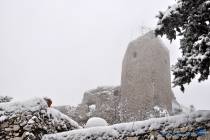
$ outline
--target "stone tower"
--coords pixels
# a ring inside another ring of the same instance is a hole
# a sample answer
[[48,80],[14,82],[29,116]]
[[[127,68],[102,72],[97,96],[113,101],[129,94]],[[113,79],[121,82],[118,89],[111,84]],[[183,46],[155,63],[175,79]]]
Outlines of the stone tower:
[[170,112],[172,107],[171,103],[172,103],[171,81],[170,76],[170,63],[169,52],[167,48],[163,44],[159,38],[155,37],[154,33],[155,32],[151,31],[131,42],[128,47],[123,61],[122,68],[121,87],[120,100],[121,106],[120,104],[120,109],[121,121],[132,121],[145,119],[144,118],[145,113],[155,106],[157,105],[166,109]]

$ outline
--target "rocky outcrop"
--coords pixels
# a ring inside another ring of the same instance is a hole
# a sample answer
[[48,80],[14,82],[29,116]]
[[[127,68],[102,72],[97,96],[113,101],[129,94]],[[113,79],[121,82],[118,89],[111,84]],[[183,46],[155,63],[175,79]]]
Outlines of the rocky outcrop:
[[3,140],[29,140],[27,139],[33,140],[37,140],[41,139],[44,134],[48,134],[67,131],[77,129],[81,127],[74,121],[68,117],[57,110],[52,108],[49,108],[47,103],[45,99],[40,98],[36,98],[25,102],[19,102],[1,103],[0,106],[0,139]]
[[173,98],[171,90],[170,67],[170,63],[169,52],[163,44],[160,39],[155,37],[153,31],[151,31],[131,42],[129,45],[124,58],[122,66],[121,89],[121,97],[120,101],[121,105],[121,113],[124,122],[128,121],[141,120],[145,119],[143,116],[146,112],[152,109],[156,105],[166,109],[171,113],[172,107],[172,100]]

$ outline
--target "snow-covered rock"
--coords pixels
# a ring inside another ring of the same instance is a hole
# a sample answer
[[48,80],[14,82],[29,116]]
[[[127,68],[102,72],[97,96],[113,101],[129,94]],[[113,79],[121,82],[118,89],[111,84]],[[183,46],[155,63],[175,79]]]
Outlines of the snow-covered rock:
[[41,139],[41,137],[45,134],[47,134],[67,131],[75,129],[81,128],[78,124],[67,116],[63,114],[57,110],[53,108],[49,108],[47,103],[45,99],[41,98],[33,98],[33,99],[22,102],[15,102],[1,103],[0,106],[0,139],[27,139],[34,140]]
[[87,121],[87,122],[85,126],[86,128],[95,127],[102,126],[106,126],[109,124],[106,122],[107,121],[102,118],[97,117],[93,117],[91,118]]

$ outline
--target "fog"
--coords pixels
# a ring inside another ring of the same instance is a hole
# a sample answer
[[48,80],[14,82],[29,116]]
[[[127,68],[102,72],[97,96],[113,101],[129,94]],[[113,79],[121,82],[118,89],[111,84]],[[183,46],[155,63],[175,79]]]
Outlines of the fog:
[[[174,0],[161,0],[161,2],[156,0],[62,0],[38,0],[34,1],[30,0],[0,0],[0,94],[12,96],[17,100],[27,99],[35,96],[42,97],[50,97],[53,101],[53,105],[63,105],[67,104],[74,105],[79,104],[85,91],[99,86],[114,85],[120,85],[122,59],[127,47],[128,43],[142,34],[141,26],[146,26],[152,29],[156,26],[157,20],[155,17],[159,10],[165,10],[167,6],[173,4]],[[210,109],[210,105],[209,101],[210,95],[209,91],[210,80],[199,84],[196,80],[190,86],[186,86],[186,90],[184,94],[177,88],[173,89],[178,101],[182,104],[188,106],[192,104],[198,109]],[[162,39],[170,51],[171,57],[171,64],[174,64],[179,55],[179,40],[176,41],[171,44],[166,39]]]

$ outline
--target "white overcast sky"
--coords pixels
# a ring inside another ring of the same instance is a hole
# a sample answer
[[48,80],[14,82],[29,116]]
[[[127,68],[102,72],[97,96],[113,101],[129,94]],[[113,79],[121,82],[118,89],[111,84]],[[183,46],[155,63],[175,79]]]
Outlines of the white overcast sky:
[[[105,85],[120,85],[122,59],[129,42],[138,37],[141,33],[141,26],[155,27],[157,20],[155,17],[159,10],[165,10],[167,6],[173,4],[175,0],[0,0],[0,94],[9,95],[18,100],[27,99],[36,96],[47,96],[53,99],[53,105],[62,105],[66,104],[75,105],[81,102],[83,91]],[[198,84],[196,80],[192,85],[188,86],[184,94],[180,92],[178,88],[174,89],[175,95],[180,103],[188,106],[193,103],[197,109],[210,109],[210,81],[205,82]],[[178,41],[171,44],[167,41],[163,40],[170,50],[171,56],[171,63],[174,64],[179,53],[178,48],[179,44]]]

